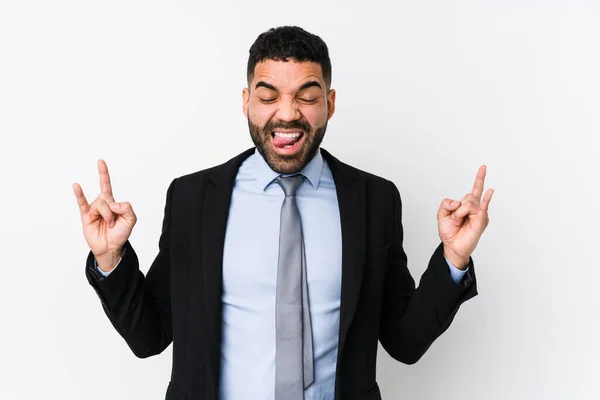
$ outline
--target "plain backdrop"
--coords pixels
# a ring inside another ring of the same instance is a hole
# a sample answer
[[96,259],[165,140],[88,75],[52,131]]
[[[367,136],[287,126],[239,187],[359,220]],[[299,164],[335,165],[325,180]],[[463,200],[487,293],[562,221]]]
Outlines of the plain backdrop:
[[413,276],[418,280],[438,242],[436,212],[443,197],[460,198],[469,192],[479,165],[488,165],[486,188],[496,189],[490,210],[490,224],[473,256],[477,267],[480,295],[464,304],[452,325],[415,366],[396,363],[381,349],[378,360],[378,379],[384,399],[600,399],[600,298],[599,289],[600,163],[600,3],[596,1],[299,1],[66,1],[0,1],[0,247],[0,399],[163,399],[171,368],[171,348],[151,359],[137,360],[106,318],[96,295],[84,277],[84,263],[88,252],[71,183],[79,182],[91,202],[99,192],[96,160],[107,160],[117,201],[131,201],[139,219],[131,238],[145,273],[157,252],[166,190],[172,178],[222,163],[252,145],[240,103],[249,48],[259,33],[277,25],[296,24],[322,37],[329,47],[338,102],[322,146],[345,162],[394,181],[400,190],[404,206],[405,247]]

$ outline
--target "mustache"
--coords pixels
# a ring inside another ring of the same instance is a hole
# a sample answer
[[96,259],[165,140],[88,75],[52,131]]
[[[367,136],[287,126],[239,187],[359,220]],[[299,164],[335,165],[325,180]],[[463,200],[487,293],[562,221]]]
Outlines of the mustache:
[[290,122],[282,121],[271,122],[267,123],[263,129],[266,132],[272,132],[278,129],[285,129],[289,130],[296,129],[301,130],[306,133],[311,132],[311,126],[307,122],[303,121],[294,121]]

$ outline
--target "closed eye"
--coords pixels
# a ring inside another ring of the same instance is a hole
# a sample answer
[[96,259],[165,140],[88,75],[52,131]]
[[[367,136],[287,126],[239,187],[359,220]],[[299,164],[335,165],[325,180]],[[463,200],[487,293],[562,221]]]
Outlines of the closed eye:
[[315,103],[317,100],[317,98],[311,99],[307,99],[302,98],[298,99],[300,100],[307,103]]
[[268,99],[260,98],[259,96],[260,101],[264,103],[271,103],[275,101],[276,99],[277,98],[272,98]]

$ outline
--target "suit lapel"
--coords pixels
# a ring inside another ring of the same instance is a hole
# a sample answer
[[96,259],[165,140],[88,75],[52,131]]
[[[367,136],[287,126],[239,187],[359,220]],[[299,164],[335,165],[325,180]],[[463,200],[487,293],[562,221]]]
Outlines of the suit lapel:
[[212,342],[217,348],[220,343],[221,313],[222,281],[222,270],[224,243],[228,216],[233,187],[238,170],[243,161],[253,153],[254,149],[249,149],[221,166],[214,168],[205,189],[202,217],[202,255],[203,284],[211,337]]
[[218,333],[220,320],[222,285],[222,268],[224,241],[232,189],[228,184],[218,187],[208,183],[205,192],[202,220],[202,256],[203,286],[211,339],[214,348],[218,348],[219,342]]
[[338,357],[342,354],[348,331],[356,310],[363,277],[366,237],[366,192],[364,180],[356,169],[342,163],[325,150],[321,149],[323,155],[330,167],[335,182],[340,214],[342,237],[342,279],[341,290],[339,340]]
[[[212,169],[205,184],[203,197],[200,201],[203,207],[197,223],[201,228],[200,258],[201,264],[192,266],[191,287],[201,287],[202,291],[196,291],[191,298],[191,323],[193,334],[200,339],[204,336],[200,334],[204,325],[211,345],[202,348],[209,349],[210,374],[216,387],[220,370],[221,321],[222,270],[224,243],[230,204],[233,188],[238,170],[243,161],[254,152],[253,147],[225,163]],[[206,312],[206,320],[201,319]]]

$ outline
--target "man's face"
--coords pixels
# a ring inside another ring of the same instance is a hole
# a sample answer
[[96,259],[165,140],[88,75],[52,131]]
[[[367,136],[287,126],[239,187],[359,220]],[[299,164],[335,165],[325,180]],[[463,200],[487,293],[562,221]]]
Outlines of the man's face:
[[315,156],[325,134],[327,122],[334,113],[335,91],[327,89],[320,65],[314,62],[298,62],[289,58],[287,62],[268,60],[256,64],[253,78],[248,87],[243,90],[243,109],[248,121],[251,137],[258,150],[272,169],[281,174],[288,174],[298,172]]

